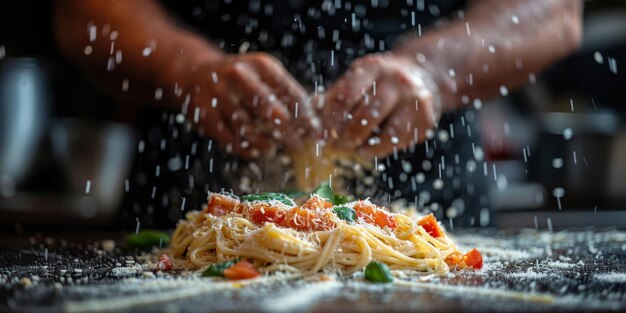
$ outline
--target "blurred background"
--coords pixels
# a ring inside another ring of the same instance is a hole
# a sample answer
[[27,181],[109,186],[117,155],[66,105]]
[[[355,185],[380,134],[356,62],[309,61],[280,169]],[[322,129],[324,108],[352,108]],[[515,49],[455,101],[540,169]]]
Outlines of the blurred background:
[[[52,35],[51,1],[15,1],[3,4],[0,13],[0,222],[5,230],[76,228],[128,229],[139,223],[146,226],[172,227],[184,212],[199,208],[207,190],[219,191],[231,179],[237,163],[221,155],[208,138],[199,138],[177,121],[175,113],[116,101],[98,88],[56,49]],[[626,2],[604,0],[585,3],[583,44],[580,50],[543,73],[529,77],[529,85],[486,103],[477,103],[465,113],[463,122],[471,123],[481,136],[482,147],[473,147],[475,160],[463,166],[483,177],[476,188],[480,193],[480,200],[467,209],[464,204],[439,209],[438,214],[451,220],[470,216],[472,221],[456,225],[553,229],[594,226],[626,228],[626,128],[623,102],[626,97]]]

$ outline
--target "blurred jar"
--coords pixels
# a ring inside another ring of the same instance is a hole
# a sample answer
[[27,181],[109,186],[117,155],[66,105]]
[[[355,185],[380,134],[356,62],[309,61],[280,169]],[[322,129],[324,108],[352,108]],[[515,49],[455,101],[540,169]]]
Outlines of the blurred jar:
[[11,197],[15,192],[15,186],[26,177],[37,153],[37,147],[43,138],[48,121],[49,103],[50,95],[44,67],[41,61],[30,58],[9,58],[0,63],[0,197]]

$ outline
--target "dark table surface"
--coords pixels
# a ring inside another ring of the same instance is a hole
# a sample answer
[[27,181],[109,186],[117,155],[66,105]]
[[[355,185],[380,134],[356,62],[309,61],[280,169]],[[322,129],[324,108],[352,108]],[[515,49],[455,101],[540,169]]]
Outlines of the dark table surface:
[[316,312],[351,311],[499,311],[626,311],[626,233],[613,230],[580,229],[552,233],[533,230],[509,231],[483,230],[466,230],[453,232],[454,238],[463,249],[475,247],[482,251],[486,261],[482,271],[451,272],[447,277],[404,277],[385,285],[365,283],[361,277],[341,278],[320,281],[319,277],[309,278],[279,277],[235,283],[202,278],[192,273],[163,274],[153,272],[148,256],[116,248],[111,251],[103,250],[102,239],[119,239],[122,234],[99,234],[77,233],[61,235],[0,235],[0,311],[50,312],[55,311],[77,312],[88,311],[172,311],[269,311],[273,312],[308,311]]

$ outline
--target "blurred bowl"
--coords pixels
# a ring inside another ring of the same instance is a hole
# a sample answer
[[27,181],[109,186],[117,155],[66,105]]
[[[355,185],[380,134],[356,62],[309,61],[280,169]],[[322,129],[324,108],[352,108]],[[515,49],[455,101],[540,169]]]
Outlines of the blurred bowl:
[[120,208],[125,190],[125,181],[130,170],[134,156],[134,148],[136,144],[136,135],[132,128],[123,124],[84,119],[68,118],[54,122],[52,127],[51,138],[53,154],[67,174],[69,182],[69,189],[67,193],[79,199],[75,206],[69,208],[80,218],[106,220],[112,218]]

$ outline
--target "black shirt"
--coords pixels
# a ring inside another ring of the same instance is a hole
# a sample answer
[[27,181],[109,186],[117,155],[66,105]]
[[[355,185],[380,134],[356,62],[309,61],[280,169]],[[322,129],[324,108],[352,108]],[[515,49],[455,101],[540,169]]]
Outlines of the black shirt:
[[232,0],[212,1],[201,0],[171,1],[162,2],[179,21],[205,36],[224,50],[232,53],[246,47],[248,51],[261,51],[270,52],[282,60],[290,72],[302,83],[310,87],[318,84],[325,85],[337,78],[354,59],[368,53],[386,51],[393,45],[399,36],[405,33],[419,34],[441,17],[448,17],[456,10],[462,9],[465,1],[459,0],[406,0],[402,1],[392,0],[351,1],[341,0],[263,0],[241,1]]
[[[226,52],[235,53],[241,50],[268,52],[278,57],[296,79],[311,89],[316,85],[327,86],[343,73],[354,59],[369,53],[389,50],[401,35],[411,33],[418,35],[434,25],[441,17],[454,17],[454,12],[463,8],[465,2],[452,0],[431,1],[427,0],[374,0],[357,2],[341,0],[291,0],[213,1],[191,0],[185,1],[163,0],[163,4],[179,23],[206,37]],[[350,183],[349,190],[360,198],[369,197],[383,201],[402,198],[434,213],[439,218],[447,217],[457,225],[476,225],[479,211],[486,203],[482,172],[465,170],[465,160],[459,160],[459,155],[470,155],[480,137],[472,122],[476,116],[471,112],[460,112],[445,116],[440,121],[438,133],[452,134],[449,140],[439,140],[439,135],[421,146],[414,146],[393,156],[378,161],[386,167],[371,190],[360,191],[361,183],[355,180]],[[161,120],[166,123],[160,127],[153,127],[146,135],[146,150],[138,158],[130,181],[135,196],[126,198],[125,218],[134,223],[134,217],[139,217],[143,225],[162,225],[164,218],[171,223],[182,217],[185,211],[199,209],[206,200],[206,192],[229,188],[226,177],[237,176],[237,169],[247,166],[245,161],[224,155],[217,149],[205,148],[213,146],[209,138],[198,138],[187,131],[180,129],[173,123],[174,113],[164,113]],[[156,165],[165,168],[168,159],[189,158],[191,166],[186,171],[162,171],[160,177],[152,177]],[[445,214],[444,210],[453,206],[463,216]],[[163,139],[168,143],[163,150]]]

